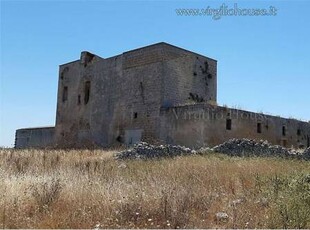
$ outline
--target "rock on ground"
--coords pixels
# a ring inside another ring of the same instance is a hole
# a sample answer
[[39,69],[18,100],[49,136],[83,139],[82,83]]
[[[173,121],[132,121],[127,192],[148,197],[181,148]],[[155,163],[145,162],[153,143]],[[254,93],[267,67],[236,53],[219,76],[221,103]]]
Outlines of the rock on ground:
[[310,147],[308,147],[303,153],[302,155],[305,160],[310,160]]
[[224,222],[228,221],[229,217],[227,213],[221,212],[219,212],[215,214],[216,220],[219,222]]

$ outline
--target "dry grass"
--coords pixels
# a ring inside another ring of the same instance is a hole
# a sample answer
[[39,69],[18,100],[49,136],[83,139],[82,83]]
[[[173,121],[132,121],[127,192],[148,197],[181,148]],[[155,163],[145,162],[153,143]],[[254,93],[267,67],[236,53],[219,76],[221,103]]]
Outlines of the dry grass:
[[[310,228],[310,162],[269,158],[230,158],[223,155],[208,154],[204,156],[195,156],[170,159],[143,161],[130,161],[122,162],[112,159],[113,151],[87,150],[55,151],[51,150],[9,150],[1,149],[0,154],[0,227],[7,228],[92,228],[100,225],[101,228]],[[226,221],[220,221],[214,218],[217,212],[226,212],[230,218]]]

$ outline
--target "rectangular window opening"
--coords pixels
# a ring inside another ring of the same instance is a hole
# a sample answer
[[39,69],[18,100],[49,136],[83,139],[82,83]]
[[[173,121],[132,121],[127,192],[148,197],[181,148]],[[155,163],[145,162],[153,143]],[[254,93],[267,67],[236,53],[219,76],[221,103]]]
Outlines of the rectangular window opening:
[[262,128],[261,123],[257,123],[257,133],[262,133]]
[[91,84],[90,86],[90,81],[86,81],[85,83],[84,94],[84,102],[86,105],[89,101],[90,95],[90,90]]
[[135,112],[134,114],[134,118],[135,120],[138,116],[137,112]]
[[282,135],[285,136],[286,136],[286,127],[284,126],[282,126]]
[[297,129],[297,135],[300,136],[301,134],[301,130],[299,129]]
[[68,100],[68,87],[66,86],[64,86],[63,90],[62,101],[64,102]]
[[82,96],[78,95],[78,100],[77,104],[80,105],[81,103],[81,97]]
[[227,119],[226,122],[226,130],[231,130],[232,124],[232,120],[231,119]]

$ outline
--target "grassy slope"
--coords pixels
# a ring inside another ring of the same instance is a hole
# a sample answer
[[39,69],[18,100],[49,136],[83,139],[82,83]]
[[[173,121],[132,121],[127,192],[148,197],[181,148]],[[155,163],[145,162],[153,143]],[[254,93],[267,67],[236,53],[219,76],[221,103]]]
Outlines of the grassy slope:
[[[1,149],[0,154],[0,227],[9,228],[91,228],[98,224],[103,228],[217,228],[310,228],[310,163],[301,161],[270,158],[232,158],[220,155],[193,156],[159,160],[117,162],[112,157],[113,151],[108,152],[100,151],[73,151],[5,150]],[[230,218],[226,221],[220,221],[215,218],[216,212],[226,212]]]

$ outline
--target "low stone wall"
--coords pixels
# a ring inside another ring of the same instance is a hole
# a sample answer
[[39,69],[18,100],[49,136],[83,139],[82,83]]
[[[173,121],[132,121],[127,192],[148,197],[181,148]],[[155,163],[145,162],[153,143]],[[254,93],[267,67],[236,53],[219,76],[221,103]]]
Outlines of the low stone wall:
[[41,128],[32,128],[20,129],[16,131],[15,140],[15,148],[43,148],[52,146],[54,143],[54,141],[55,127],[43,127]]
[[203,146],[215,146],[234,138],[240,139],[245,138],[257,140],[266,140],[274,145],[280,145],[286,147],[304,148],[309,147],[310,141],[310,123],[301,121],[294,119],[290,119],[258,113],[218,106],[213,106],[206,103],[199,103],[201,104],[185,105],[161,109],[161,116],[160,139],[169,144],[180,145],[197,148]]

